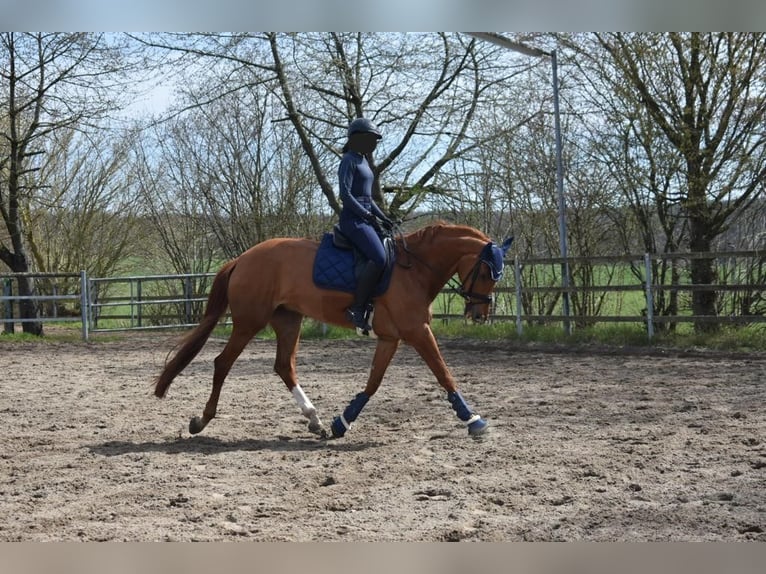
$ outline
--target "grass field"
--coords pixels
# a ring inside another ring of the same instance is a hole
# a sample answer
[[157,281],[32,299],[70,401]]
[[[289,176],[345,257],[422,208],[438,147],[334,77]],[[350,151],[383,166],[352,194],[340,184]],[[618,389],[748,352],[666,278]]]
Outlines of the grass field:
[[[438,295],[432,306],[434,317],[432,327],[437,337],[446,337],[562,344],[595,344],[620,346],[661,345],[750,351],[766,350],[766,325],[723,326],[716,333],[698,334],[691,323],[678,323],[673,333],[655,333],[654,341],[649,341],[645,325],[640,319],[646,307],[645,293],[627,264],[595,267],[589,281],[591,285],[636,286],[636,290],[597,291],[579,295],[589,297],[594,308],[593,320],[607,316],[625,317],[636,321],[614,322],[600,321],[589,327],[577,327],[567,336],[560,322],[523,322],[521,335],[517,332],[514,272],[507,273],[497,287],[492,324],[472,325],[454,317],[462,314],[464,302],[458,294],[448,289]],[[123,329],[137,327],[140,314],[142,327],[178,323],[178,315],[183,313],[183,303],[137,304],[139,292],[143,301],[181,297],[182,283],[178,278],[158,280],[145,278],[139,283],[135,278],[142,273],[137,266],[131,279],[125,278],[108,284],[109,306],[100,307],[98,329]],[[557,293],[537,291],[531,297],[532,308],[524,308],[523,314],[562,315],[561,302]],[[559,283],[552,265],[540,265],[535,269],[525,269],[524,286],[554,287]],[[309,338],[346,338],[355,336],[351,331],[326,325],[307,319],[303,327],[303,336]],[[64,337],[79,338],[81,329],[77,323],[61,323],[51,330]],[[690,314],[688,308],[689,292],[680,292],[681,314]],[[209,282],[196,287],[194,296],[204,298],[209,286]],[[267,328],[258,337],[271,339],[274,335]],[[226,336],[227,328],[221,326],[219,335]],[[573,315],[578,310],[573,304]],[[98,333],[101,338],[108,333]]]
[[[447,320],[435,319],[431,326],[438,340],[462,339],[496,341],[504,340],[516,344],[545,345],[559,345],[621,347],[656,347],[680,349],[706,349],[736,352],[766,352],[766,325],[761,324],[736,327],[722,326],[717,333],[695,334],[692,324],[681,324],[674,334],[656,334],[654,341],[649,341],[644,326],[637,324],[600,324],[590,328],[575,329],[568,336],[560,324],[542,326],[536,325],[527,325],[520,337],[512,320],[480,325],[471,324],[461,320]],[[5,340],[46,343],[45,341],[65,341],[77,342],[81,340],[81,328],[74,323],[46,323],[46,336],[41,338],[19,332],[0,335]],[[305,319],[302,328],[302,337],[308,339],[350,339],[358,337],[353,331]],[[95,341],[114,341],[125,337],[124,331],[117,331],[112,333],[97,333]],[[230,327],[222,325],[214,331],[214,336],[225,338],[230,334]],[[266,327],[256,338],[263,340],[274,340],[274,332]],[[181,328],[168,333],[182,333]]]

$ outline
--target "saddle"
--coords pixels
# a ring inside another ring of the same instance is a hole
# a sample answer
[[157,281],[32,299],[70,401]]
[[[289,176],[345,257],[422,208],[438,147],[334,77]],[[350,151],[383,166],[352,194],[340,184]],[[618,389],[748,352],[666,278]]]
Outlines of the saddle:
[[[337,223],[332,231],[324,234],[315,258],[313,268],[313,280],[317,287],[353,293],[356,289],[358,276],[367,259],[341,231]],[[373,293],[373,298],[382,295],[388,288],[395,259],[395,244],[393,238],[387,235],[380,234],[386,254],[386,263],[380,279]]]

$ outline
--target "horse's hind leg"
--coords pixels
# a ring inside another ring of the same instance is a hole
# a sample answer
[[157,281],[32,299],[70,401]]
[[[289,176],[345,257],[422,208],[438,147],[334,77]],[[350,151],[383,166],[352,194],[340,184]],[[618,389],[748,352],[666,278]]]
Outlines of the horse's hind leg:
[[277,352],[274,367],[275,372],[279,375],[291,392],[303,415],[309,420],[308,427],[309,431],[322,436],[326,436],[326,431],[316,412],[315,408],[298,383],[296,369],[296,356],[300,334],[301,323],[303,317],[300,313],[280,307],[274,313],[270,322],[277,336]]
[[219,398],[223,383],[233,364],[257,331],[251,328],[240,328],[235,324],[231,335],[223,350],[214,360],[214,366],[213,387],[209,398],[203,411],[202,417],[192,417],[189,426],[189,433],[194,434],[200,433],[216,415]]

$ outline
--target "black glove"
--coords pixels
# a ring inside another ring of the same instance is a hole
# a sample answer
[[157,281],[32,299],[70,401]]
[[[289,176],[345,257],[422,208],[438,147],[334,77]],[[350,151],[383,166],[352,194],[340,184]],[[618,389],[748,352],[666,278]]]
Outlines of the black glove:
[[393,230],[395,226],[395,224],[391,219],[387,218],[383,218],[382,220],[382,224],[385,229],[389,231]]
[[377,233],[381,233],[381,228],[380,224],[377,219],[373,216],[368,219],[369,223]]

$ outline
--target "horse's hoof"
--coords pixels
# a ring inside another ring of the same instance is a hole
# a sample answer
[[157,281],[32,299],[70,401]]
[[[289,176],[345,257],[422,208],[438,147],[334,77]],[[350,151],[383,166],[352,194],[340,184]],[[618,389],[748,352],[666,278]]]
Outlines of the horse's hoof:
[[197,434],[201,432],[205,428],[206,424],[202,418],[196,416],[191,418],[189,425],[189,430],[190,434]]
[[324,426],[320,423],[312,422],[308,422],[308,430],[313,434],[320,435],[327,434]]
[[347,429],[340,417],[335,417],[332,424],[331,423],[332,438],[342,438],[344,435]]
[[475,437],[483,435],[487,431],[489,430],[489,426],[487,422],[483,419],[480,418],[473,422],[468,425],[468,431],[469,435]]

